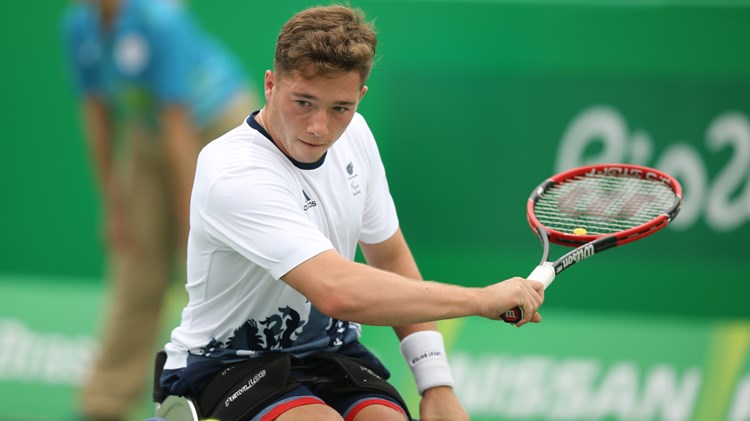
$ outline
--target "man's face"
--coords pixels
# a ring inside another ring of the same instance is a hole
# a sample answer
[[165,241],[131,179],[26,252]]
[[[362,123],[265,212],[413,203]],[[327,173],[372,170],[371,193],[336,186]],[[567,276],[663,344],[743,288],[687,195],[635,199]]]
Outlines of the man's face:
[[367,88],[362,86],[358,72],[351,72],[332,77],[318,77],[306,79],[296,73],[286,74],[281,77],[267,70],[264,84],[268,115],[263,116],[268,130],[279,148],[288,156],[300,162],[311,163],[319,160],[341,135],[350,123]]

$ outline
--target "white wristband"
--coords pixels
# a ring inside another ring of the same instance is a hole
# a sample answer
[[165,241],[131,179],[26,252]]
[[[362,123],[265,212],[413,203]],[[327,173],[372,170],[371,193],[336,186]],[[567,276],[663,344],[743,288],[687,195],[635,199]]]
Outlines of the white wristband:
[[438,386],[448,386],[453,387],[454,383],[447,359],[442,335],[436,331],[420,331],[409,335],[400,342],[400,350],[411,370],[417,386],[420,396],[427,389]]

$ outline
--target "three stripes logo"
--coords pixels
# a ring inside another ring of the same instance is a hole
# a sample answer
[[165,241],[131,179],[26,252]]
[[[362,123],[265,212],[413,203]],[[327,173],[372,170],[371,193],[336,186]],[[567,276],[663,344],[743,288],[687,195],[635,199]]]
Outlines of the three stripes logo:
[[316,201],[311,199],[308,195],[303,189],[302,191],[305,201],[305,203],[302,210],[306,211],[311,208],[316,207],[317,205]]

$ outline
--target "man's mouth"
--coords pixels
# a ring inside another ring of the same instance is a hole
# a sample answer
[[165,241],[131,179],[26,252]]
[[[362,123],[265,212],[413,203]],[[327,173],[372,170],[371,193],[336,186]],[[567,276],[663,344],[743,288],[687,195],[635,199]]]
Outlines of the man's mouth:
[[302,139],[298,139],[300,142],[310,147],[321,147],[325,145],[326,144],[318,144],[307,141]]

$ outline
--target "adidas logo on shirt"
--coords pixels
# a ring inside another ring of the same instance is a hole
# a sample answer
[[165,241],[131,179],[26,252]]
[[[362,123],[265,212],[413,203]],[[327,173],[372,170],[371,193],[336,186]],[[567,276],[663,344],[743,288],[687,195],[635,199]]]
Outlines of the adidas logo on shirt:
[[312,200],[303,189],[302,192],[305,199],[305,203],[302,210],[306,211],[311,208],[316,207],[317,205],[316,201]]

